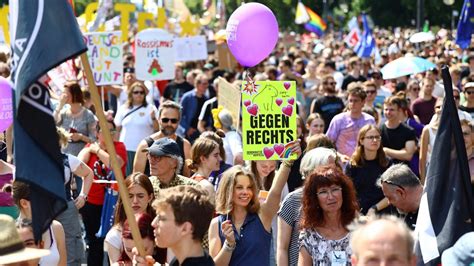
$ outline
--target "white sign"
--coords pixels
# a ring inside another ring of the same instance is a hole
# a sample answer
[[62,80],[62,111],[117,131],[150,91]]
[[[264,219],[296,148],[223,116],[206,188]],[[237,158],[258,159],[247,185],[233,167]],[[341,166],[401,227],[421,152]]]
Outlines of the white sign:
[[135,46],[136,50],[136,62],[135,66],[136,76],[138,80],[167,80],[174,79],[175,59],[175,44],[172,35],[162,29],[147,29],[138,33],[136,36]]
[[184,62],[189,61],[206,60],[208,56],[207,45],[206,37],[201,35],[201,36],[186,37],[180,38],[175,38],[176,56],[176,61],[180,61]]
[[114,31],[112,32],[93,32],[84,34],[84,41],[88,48],[87,54],[92,70],[96,85],[108,85],[123,84],[123,61],[122,50],[121,31]]

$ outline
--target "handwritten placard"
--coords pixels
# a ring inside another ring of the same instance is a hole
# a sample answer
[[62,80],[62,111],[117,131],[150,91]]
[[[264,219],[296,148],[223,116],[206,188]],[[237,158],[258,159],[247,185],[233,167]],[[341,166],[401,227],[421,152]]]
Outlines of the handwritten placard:
[[114,31],[112,32],[93,32],[84,34],[84,40],[88,48],[87,53],[96,85],[114,85],[123,83],[123,63],[122,50],[121,31]]
[[242,126],[243,148],[243,158],[246,160],[275,160],[296,159],[296,155],[291,153],[290,142],[294,141],[297,137],[296,122],[296,85],[294,81],[258,81],[248,80],[243,82],[241,91],[242,95]]
[[142,80],[166,80],[173,79],[175,74],[174,72],[175,56],[175,44],[172,35],[162,29],[147,29],[140,32],[136,35],[135,48],[136,46],[136,67],[135,67],[137,79]]
[[174,40],[176,48],[176,61],[180,61],[184,62],[189,61],[206,60],[208,56],[207,46],[207,42],[205,36],[194,36],[192,37],[175,38]]
[[233,127],[237,130],[239,130],[240,111],[241,107],[240,102],[241,93],[238,87],[231,84],[221,77],[218,77],[218,86],[219,90],[218,97],[218,102],[220,106],[222,106],[230,112],[232,116],[233,120]]

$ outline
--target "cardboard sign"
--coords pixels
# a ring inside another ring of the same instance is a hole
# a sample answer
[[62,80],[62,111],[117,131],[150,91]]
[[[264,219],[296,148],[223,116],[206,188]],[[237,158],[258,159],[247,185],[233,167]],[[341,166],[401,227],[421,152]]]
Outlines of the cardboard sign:
[[205,36],[196,36],[192,37],[174,38],[174,42],[176,49],[176,58],[175,56],[176,61],[180,61],[184,62],[189,61],[206,60],[208,56],[207,46],[207,42]]
[[242,95],[242,126],[243,148],[243,158],[246,160],[275,160],[296,159],[296,154],[291,154],[290,143],[297,139],[296,115],[296,85],[294,81],[256,81],[248,80],[243,82],[241,91]]
[[218,59],[219,65],[219,69],[233,69],[237,66],[237,62],[235,58],[231,53],[226,43],[220,43],[222,44],[217,44],[217,48],[215,52],[215,55]]
[[136,62],[135,66],[136,74],[138,80],[167,80],[174,79],[175,71],[174,73],[175,65],[175,44],[172,35],[162,29],[147,29],[138,33],[135,38],[136,56]]
[[218,98],[218,104],[226,109],[231,113],[233,120],[233,125],[236,130],[239,131],[240,110],[241,108],[240,100],[241,94],[240,90],[235,86],[229,83],[222,77],[218,77],[218,85],[219,89]]
[[123,63],[121,33],[120,31],[115,31],[111,32],[93,32],[84,34],[84,41],[88,48],[87,53],[96,85],[115,85],[123,83]]

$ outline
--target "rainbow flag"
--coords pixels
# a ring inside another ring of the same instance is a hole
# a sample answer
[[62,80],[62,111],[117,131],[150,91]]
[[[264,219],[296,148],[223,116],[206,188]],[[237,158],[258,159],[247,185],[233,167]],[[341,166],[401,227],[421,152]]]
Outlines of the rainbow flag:
[[313,32],[320,36],[323,35],[324,31],[326,30],[327,26],[324,20],[317,14],[309,8],[305,7],[308,14],[309,14],[310,20],[309,22],[305,24],[305,29],[309,31]]
[[298,2],[296,10],[295,23],[298,24],[302,24],[306,23],[310,21],[310,18],[305,6],[300,2]]

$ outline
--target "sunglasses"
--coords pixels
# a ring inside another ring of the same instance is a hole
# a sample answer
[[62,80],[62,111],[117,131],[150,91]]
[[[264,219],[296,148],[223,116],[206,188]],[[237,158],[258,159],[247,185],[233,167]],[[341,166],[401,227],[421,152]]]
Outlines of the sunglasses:
[[321,83],[324,85],[336,85],[336,82],[325,82]]
[[376,92],[376,90],[366,90],[366,92],[365,90],[366,94],[375,94]]
[[419,87],[415,87],[411,89],[416,92],[421,90],[420,89]]
[[375,75],[371,77],[374,79],[378,79],[376,80],[383,78],[381,77],[383,76]]
[[383,181],[383,183],[386,183],[397,187],[403,190],[404,192],[405,190],[403,186],[402,188],[402,186],[391,181],[385,180],[387,181]]
[[474,94],[474,91],[472,90],[468,91],[465,91],[465,93],[467,93],[469,95]]
[[167,123],[171,121],[172,124],[176,124],[178,121],[178,119],[174,118],[163,118],[161,119],[162,123]]
[[454,99],[459,100],[460,98],[459,94],[458,96],[453,95]]
[[133,94],[136,95],[143,95],[146,93],[143,91],[133,91]]

